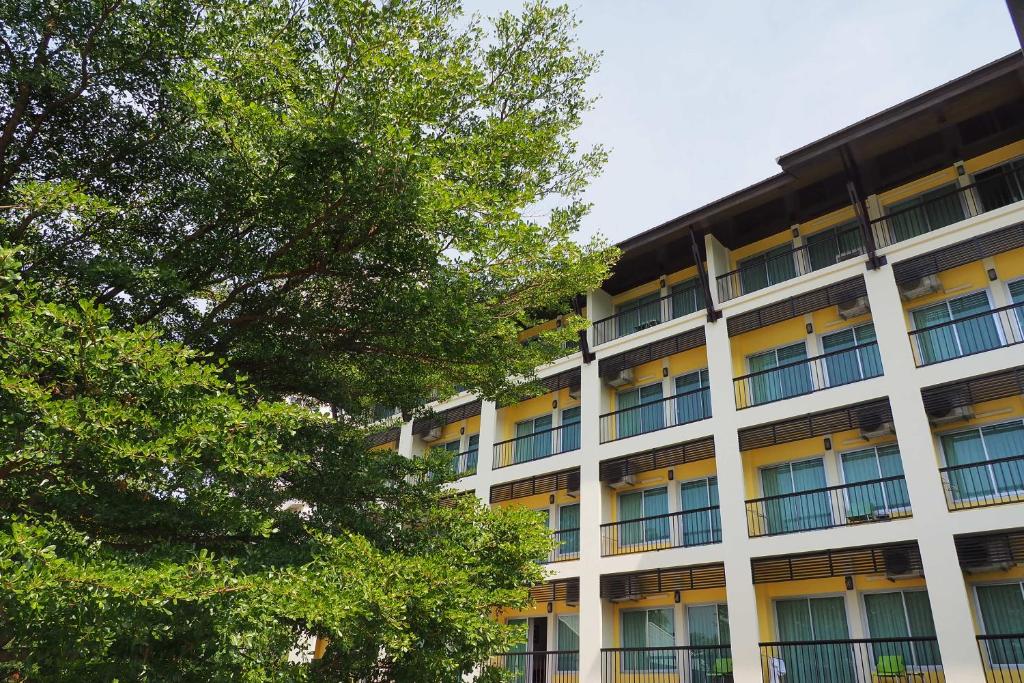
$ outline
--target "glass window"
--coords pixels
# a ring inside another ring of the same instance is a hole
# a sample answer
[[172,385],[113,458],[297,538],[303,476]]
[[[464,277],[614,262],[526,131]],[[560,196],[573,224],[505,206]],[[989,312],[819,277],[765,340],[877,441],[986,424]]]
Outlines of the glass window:
[[552,416],[548,414],[521,422],[516,424],[516,440],[514,446],[514,463],[520,463],[545,457],[552,454]]
[[929,364],[1001,347],[1000,333],[993,315],[982,315],[991,310],[986,290],[982,290],[968,295],[954,298],[918,309],[911,313],[915,329],[922,330],[915,335],[922,364]]
[[663,541],[669,539],[668,507],[667,488],[662,487],[636,492],[624,493],[619,496],[619,505],[620,521],[625,523],[620,525],[620,540],[623,545],[630,545]]
[[[1014,304],[1024,304],[1024,280],[1018,280],[1013,282],[1009,283],[1008,287],[1011,299]],[[1024,337],[1024,306],[1018,306],[1015,308],[1018,327],[1018,340]]]
[[671,310],[673,319],[684,316],[705,308],[703,291],[697,279],[693,279],[674,285],[671,289]]
[[562,427],[559,431],[559,436],[558,451],[563,452],[580,449],[580,407],[576,407],[566,408],[561,411],[561,423]]
[[730,642],[728,612],[726,604],[691,605],[686,609],[688,633],[690,676],[687,683],[716,683],[724,679],[729,680],[726,675],[732,671],[730,654],[727,647]]
[[809,235],[805,239],[811,269],[816,270],[829,266],[863,253],[863,240],[859,224],[855,220],[823,231]]
[[881,482],[878,480],[903,476],[902,462],[898,446],[890,445],[842,453],[840,457],[844,480],[848,486],[845,490],[847,502],[847,518],[852,521],[870,520],[888,516],[895,510],[908,508],[910,503],[905,478]]
[[[933,638],[935,633],[927,592],[921,590],[865,594],[864,601],[870,638],[876,639],[918,637]],[[917,643],[890,643],[873,645],[875,661],[883,656],[900,658],[902,662],[894,662],[896,671],[903,667],[935,666],[940,664],[937,642]]]
[[681,482],[681,526],[684,546],[708,544],[721,542],[721,522],[720,518],[717,477]]
[[810,371],[806,363],[800,362],[806,359],[806,343],[802,341],[794,344],[782,347],[748,357],[748,365],[751,375],[746,379],[749,383],[749,405],[758,405],[808,393],[812,390]]
[[559,507],[559,530],[558,539],[560,544],[558,550],[559,555],[575,555],[579,553],[580,514],[579,504],[572,504]]
[[1024,159],[1018,159],[975,174],[974,178],[981,211],[989,211],[1024,199]]
[[624,652],[621,660],[623,670],[633,672],[662,671],[672,671],[676,670],[674,649],[675,643],[673,608],[660,608],[657,609],[626,611],[621,614],[622,641],[624,648],[634,649],[643,648],[666,648],[664,649],[649,649],[639,652]]
[[952,498],[957,501],[989,497],[996,495],[1024,492],[1024,461],[1012,459],[1024,454],[1024,422],[1015,420],[1008,422],[944,434],[940,438],[946,465],[957,468],[947,471]]
[[661,402],[662,396],[662,386],[660,382],[633,389],[622,391],[617,394],[617,432],[618,438],[622,438],[661,429],[665,426],[664,413],[664,407]]
[[709,418],[711,413],[708,370],[705,369],[675,377],[675,393],[677,397],[674,402],[675,424],[683,424]]
[[468,442],[468,447],[465,462],[465,474],[474,474],[477,470],[479,447],[479,434],[474,434],[469,437]]
[[[1024,632],[1024,586],[1020,583],[1014,583],[976,586],[975,589],[981,614],[983,631],[987,636],[1010,635],[1018,635]],[[990,662],[997,665],[1024,665],[1024,646],[1019,638],[1005,640],[993,639],[985,642]]]
[[[844,597],[821,597],[780,600],[775,603],[779,641],[796,642],[838,640],[849,640]],[[781,659],[786,663],[786,683],[819,683],[823,681],[857,681],[850,651],[825,644],[783,645],[779,650]]]
[[579,615],[559,615],[557,619],[557,637],[556,648],[561,652],[557,657],[557,668],[559,672],[574,672],[579,670]]
[[750,293],[793,278],[797,275],[791,241],[787,243],[750,258],[739,261],[738,265],[743,293]]
[[832,523],[830,498],[824,490],[826,486],[826,477],[822,458],[816,458],[763,468],[761,472],[762,487],[765,498],[761,512],[766,519],[762,520],[762,526],[767,528],[769,535],[830,527]]
[[891,242],[899,242],[940,228],[964,219],[966,214],[963,202],[955,185],[948,185],[893,204],[887,207],[888,222],[891,233]]
[[660,292],[655,292],[616,306],[617,337],[625,336],[644,329],[658,325],[662,322]]
[[821,336],[825,360],[828,386],[837,386],[882,375],[882,367],[873,324],[869,323]]

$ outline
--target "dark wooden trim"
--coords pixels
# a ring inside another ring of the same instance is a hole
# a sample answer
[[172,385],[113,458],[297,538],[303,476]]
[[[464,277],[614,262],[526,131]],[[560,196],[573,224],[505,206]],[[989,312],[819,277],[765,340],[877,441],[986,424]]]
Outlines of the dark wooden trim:
[[598,375],[603,378],[616,376],[621,371],[705,345],[706,341],[704,328],[702,324],[700,327],[617,354],[603,358],[599,362]]
[[432,413],[416,419],[413,424],[413,434],[424,434],[436,427],[440,427],[481,414],[482,403],[481,398],[467,403],[453,407],[438,413]]
[[901,284],[958,267],[1018,248],[1024,248],[1024,221],[1016,224],[935,250],[918,256],[893,263],[893,274],[897,283]]
[[490,502],[494,503],[546,493],[550,493],[560,490],[578,490],[580,481],[580,473],[579,468],[574,468],[494,485],[490,488]]
[[772,423],[746,428],[738,431],[740,451],[756,449],[840,432],[857,428],[865,421],[888,421],[892,419],[891,409],[888,398],[877,400],[831,410],[813,413]]
[[599,477],[601,481],[617,480],[624,476],[707,459],[714,458],[715,454],[714,437],[708,437],[650,450],[627,456],[605,461],[599,464]]
[[960,407],[1024,394],[1024,365],[1005,370],[925,388],[921,392],[925,410],[930,413],[939,413],[955,407]]
[[613,600],[622,600],[634,596],[645,596],[678,591],[726,587],[725,571],[723,562],[701,565],[658,569],[627,573],[603,575],[600,578],[600,597]]
[[751,559],[753,584],[871,574],[885,574],[896,566],[898,560],[901,571],[892,573],[906,574],[922,571],[922,561],[916,541],[844,549],[833,549],[781,556]]
[[396,426],[391,428],[370,434],[365,438],[366,444],[370,447],[374,447],[382,445],[392,441],[398,442],[402,428]]
[[729,317],[727,321],[728,335],[733,337],[832,306],[866,295],[866,287],[863,276],[858,276],[743,313]]

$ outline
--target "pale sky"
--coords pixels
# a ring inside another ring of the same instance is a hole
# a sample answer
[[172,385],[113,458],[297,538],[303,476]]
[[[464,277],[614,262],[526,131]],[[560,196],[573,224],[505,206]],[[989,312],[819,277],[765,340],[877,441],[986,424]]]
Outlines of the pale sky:
[[[585,222],[585,236],[598,231],[616,242],[778,172],[776,157],[1020,48],[1003,0],[568,0],[582,22],[580,37],[585,49],[604,52],[600,71],[591,82],[592,92],[601,98],[581,129],[580,141],[605,145],[612,153],[603,175],[593,183],[587,197],[594,207]],[[464,0],[465,9],[487,15],[521,6],[518,0]]]

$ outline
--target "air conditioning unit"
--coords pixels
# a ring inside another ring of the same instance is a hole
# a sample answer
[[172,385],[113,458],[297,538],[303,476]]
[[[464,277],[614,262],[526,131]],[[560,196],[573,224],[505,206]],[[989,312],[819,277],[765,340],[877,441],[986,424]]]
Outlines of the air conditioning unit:
[[965,537],[957,540],[957,550],[961,566],[966,573],[973,574],[994,571],[1005,571],[1016,565],[1012,559],[1012,554],[1004,538],[1000,537]]
[[839,315],[842,319],[846,320],[866,314],[870,311],[868,300],[866,296],[861,296],[854,299],[840,302],[837,306]]
[[932,425],[937,425],[968,420],[974,417],[974,411],[972,405],[960,406],[945,405],[933,407],[927,411],[929,420]]
[[915,567],[909,551],[904,548],[888,548],[883,551],[883,558],[885,569],[886,577],[891,580],[919,577],[924,575],[921,567]]
[[942,291],[941,281],[937,275],[927,275],[913,280],[898,284],[898,288],[901,296],[904,300],[913,300],[932,293]]
[[570,386],[568,389],[568,393],[569,397],[575,400],[579,400],[581,396],[581,388],[580,384],[575,386]]
[[871,411],[864,411],[858,415],[859,428],[861,437],[867,440],[895,434],[894,424],[889,417],[879,412]]
[[636,481],[635,475],[629,474],[622,474],[622,475],[607,481],[608,486],[614,489],[617,489],[635,485]]
[[606,383],[612,387],[620,387],[625,385],[632,384],[634,380],[634,376],[632,368],[628,368],[620,371],[615,375],[607,378]]
[[428,443],[436,441],[440,439],[442,434],[442,428],[439,426],[433,427],[428,431],[422,434],[421,438],[424,442],[428,442]]

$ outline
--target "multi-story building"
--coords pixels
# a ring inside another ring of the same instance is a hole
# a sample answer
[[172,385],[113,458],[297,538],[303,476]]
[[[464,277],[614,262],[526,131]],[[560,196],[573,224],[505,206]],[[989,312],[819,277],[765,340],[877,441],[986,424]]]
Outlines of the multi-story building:
[[377,438],[411,456],[437,445],[451,450],[462,477],[455,485],[496,506],[522,505],[544,512],[560,544],[550,557],[551,579],[534,590],[535,610],[499,616],[527,626],[528,642],[501,660],[525,683],[772,681],[804,683],[899,681],[1024,681],[1024,234],[1024,59],[1018,52],[778,158],[781,173],[622,242],[622,258],[602,288],[587,294],[585,312],[591,324],[581,349],[539,370],[548,394],[503,407],[462,394],[435,406],[433,414]]

